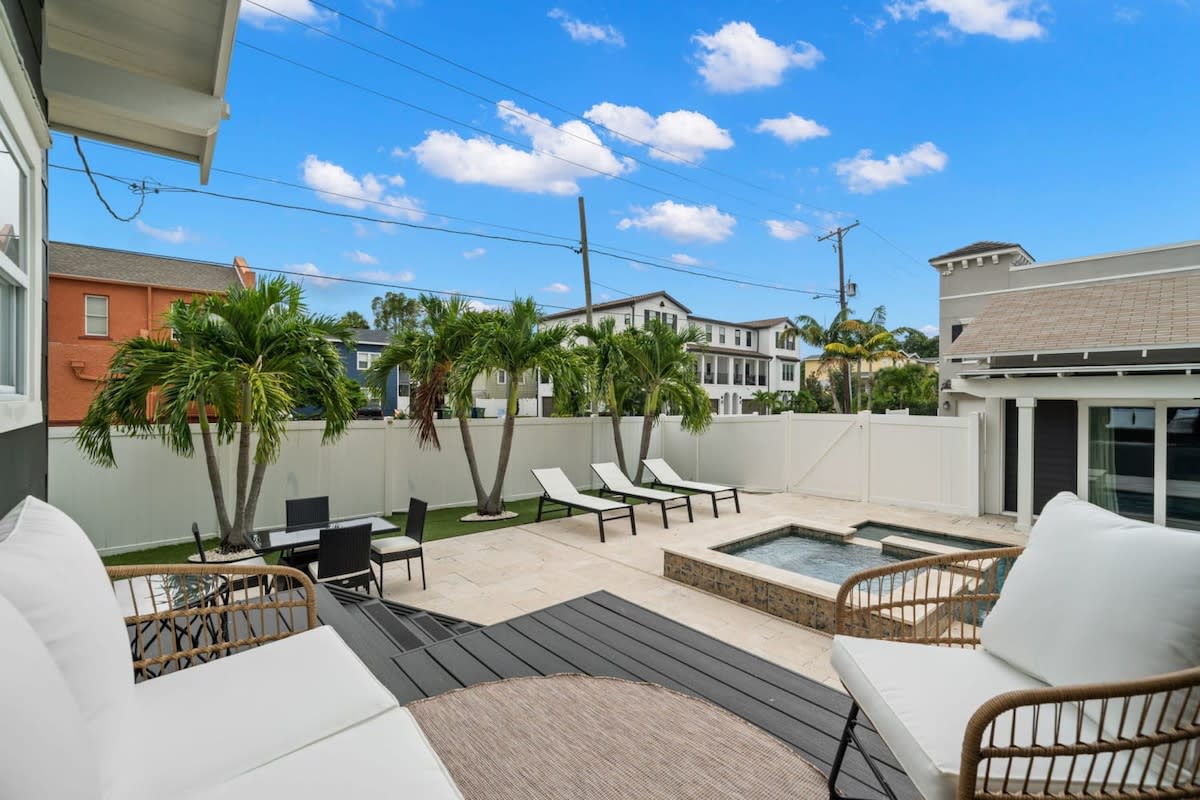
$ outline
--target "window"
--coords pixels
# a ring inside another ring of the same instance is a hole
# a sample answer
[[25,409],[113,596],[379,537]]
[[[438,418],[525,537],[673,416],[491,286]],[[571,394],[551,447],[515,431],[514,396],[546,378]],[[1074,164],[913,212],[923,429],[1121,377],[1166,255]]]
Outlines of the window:
[[747,347],[752,347],[752,335],[751,331],[746,331],[746,343]]
[[632,314],[624,314],[624,324],[626,328],[631,327],[632,325]]
[[359,372],[369,370],[379,358],[380,352],[364,351],[356,351],[356,365]]
[[705,329],[705,337],[707,342],[712,343],[712,324],[706,324]]
[[726,329],[723,327],[719,327],[719,343],[723,345],[726,341]]
[[965,328],[965,324],[953,324],[951,327],[951,343],[957,340]]
[[735,345],[740,346],[742,343],[742,331],[739,329],[735,329],[734,334],[734,341]]
[[85,318],[84,335],[89,336],[97,336],[106,337],[109,333],[109,316],[108,311],[109,299],[105,296],[85,295]]
[[648,327],[653,312],[647,309],[644,312],[644,326]]
[[543,371],[539,371],[540,381],[541,384],[547,384],[547,385],[551,383],[551,377],[548,373]]
[[27,247],[22,237],[25,231],[28,186],[25,169],[4,121],[0,120],[0,395],[24,394],[24,376],[29,342],[26,329],[29,284]]
[[498,384],[503,385],[507,384],[508,377],[505,370],[497,370],[496,375],[496,379]]
[[794,381],[795,377],[795,364],[791,363],[784,363],[781,365],[782,369],[782,380],[787,381]]

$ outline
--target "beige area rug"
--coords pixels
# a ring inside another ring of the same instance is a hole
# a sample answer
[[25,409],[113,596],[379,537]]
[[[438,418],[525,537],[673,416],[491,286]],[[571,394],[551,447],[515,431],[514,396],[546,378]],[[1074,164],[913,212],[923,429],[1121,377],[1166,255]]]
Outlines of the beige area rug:
[[467,800],[552,800],[677,799],[802,800],[828,797],[825,777],[788,746],[733,714],[707,702],[651,684],[576,675],[555,675],[480,684],[409,704],[409,708]]

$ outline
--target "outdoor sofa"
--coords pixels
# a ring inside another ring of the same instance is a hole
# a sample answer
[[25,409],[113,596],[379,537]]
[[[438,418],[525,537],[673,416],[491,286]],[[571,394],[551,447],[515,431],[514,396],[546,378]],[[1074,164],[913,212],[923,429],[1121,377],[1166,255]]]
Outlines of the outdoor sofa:
[[[0,797],[105,800],[156,797],[190,800],[257,797],[313,798],[387,796],[440,799],[462,797],[415,721],[330,627],[318,627],[311,581],[291,567],[208,565],[104,568],[86,534],[63,512],[29,497],[0,521],[0,636],[4,653],[0,697]],[[155,591],[131,591],[135,614],[123,619],[111,580],[148,581]]]
[[864,571],[849,577],[839,590],[832,665],[854,700],[830,778],[831,795],[860,711],[868,717],[925,800],[1073,797],[1151,800],[1200,797],[1200,532],[1174,530],[1129,520],[1063,492],[1046,504],[1025,546],[934,556]]

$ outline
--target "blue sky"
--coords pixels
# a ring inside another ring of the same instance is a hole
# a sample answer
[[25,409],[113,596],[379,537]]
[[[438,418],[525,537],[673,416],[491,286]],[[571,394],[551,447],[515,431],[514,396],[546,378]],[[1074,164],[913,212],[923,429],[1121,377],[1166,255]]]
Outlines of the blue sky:
[[[1200,4],[1186,0],[874,0],[870,2],[629,2],[491,3],[328,0],[327,5],[511,87],[497,85],[305,0],[244,0],[227,95],[232,114],[220,130],[214,166],[307,186],[297,190],[214,171],[208,190],[403,222],[551,241],[578,237],[576,195],[586,196],[592,247],[622,248],[733,282],[680,274],[595,254],[592,259],[595,300],[665,288],[700,315],[736,320],[802,314],[832,317],[836,302],[740,282],[828,292],[837,287],[836,255],[816,238],[833,223],[864,222],[846,238],[847,269],[860,290],[851,307],[863,315],[886,304],[889,325],[936,325],[938,278],[925,259],[981,238],[1019,241],[1040,261],[1194,239],[1200,202],[1200,69],[1194,57]],[[369,311],[370,299],[385,288],[321,280],[336,276],[503,298],[530,294],[549,309],[583,304],[580,258],[571,251],[348,220],[175,192],[150,195],[134,223],[109,218],[82,175],[51,170],[51,238],[228,263],[238,254],[260,269],[278,267],[318,275],[305,281],[310,306],[320,312]],[[85,142],[93,170],[178,186],[199,187],[195,166]],[[451,119],[437,117],[289,64],[253,48],[261,48]],[[132,212],[137,200],[116,183],[100,183],[117,212]],[[50,162],[79,167],[70,138],[56,136]],[[378,57],[268,12],[268,7],[386,57]],[[431,81],[392,61],[430,73],[486,99]],[[479,223],[533,230],[532,236]]]

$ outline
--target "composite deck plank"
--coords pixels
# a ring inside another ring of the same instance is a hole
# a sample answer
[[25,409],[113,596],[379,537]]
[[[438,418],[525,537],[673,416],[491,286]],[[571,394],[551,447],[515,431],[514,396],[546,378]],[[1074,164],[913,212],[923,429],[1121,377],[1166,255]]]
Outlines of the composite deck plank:
[[419,649],[432,641],[424,636],[419,631],[412,628],[406,618],[396,616],[392,611],[385,606],[377,602],[367,602],[356,606],[365,616],[396,644],[398,650],[403,651]]
[[586,675],[620,678],[630,680],[637,680],[636,676],[604,657],[563,635],[547,625],[541,617],[534,615],[509,620],[509,625],[529,638],[543,643],[550,649],[572,665],[574,669]]
[[[834,722],[829,732],[798,725],[794,718],[764,701],[741,692],[691,666],[689,659],[704,654],[699,650],[692,650],[680,658],[663,652],[634,638],[627,633],[593,618],[579,609],[592,604],[585,597],[543,610],[580,627],[591,625],[590,632],[616,650],[629,654],[661,673],[670,676],[682,691],[726,709],[772,734],[800,751],[819,768],[827,772],[832,762],[844,719]],[[856,795],[879,796],[869,769],[858,753],[851,749],[843,766],[842,779],[845,789]]]
[[526,637],[510,625],[506,623],[484,629],[481,633],[515,656],[542,675],[573,672],[577,671],[570,663],[549,650],[541,644]]
[[358,606],[346,607],[323,587],[318,586],[316,594],[319,621],[333,628],[383,685],[403,704],[426,696],[408,676],[392,662],[392,657],[400,650],[373,623],[369,621]]
[[454,640],[450,640],[430,646],[425,651],[458,682],[465,686],[496,680],[504,676],[498,675],[481,662]]
[[483,634],[482,630],[458,637],[454,640],[488,668],[502,678],[533,676],[541,674],[516,656]]
[[444,666],[431,656],[427,649],[422,649],[403,653],[394,656],[393,661],[418,688],[428,697],[461,688],[464,684],[455,678]]

